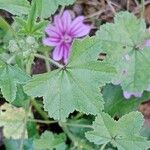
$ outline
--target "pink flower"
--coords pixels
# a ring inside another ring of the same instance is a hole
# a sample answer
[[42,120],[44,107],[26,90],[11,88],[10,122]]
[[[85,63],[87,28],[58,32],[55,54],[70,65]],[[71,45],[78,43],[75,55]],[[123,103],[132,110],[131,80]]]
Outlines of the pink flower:
[[126,99],[130,99],[132,96],[137,97],[141,97],[142,95],[142,93],[138,92],[130,92],[124,91],[123,94]]
[[[123,94],[126,99],[130,99],[132,96],[140,98],[140,96],[141,98],[143,93],[141,92],[133,92],[123,91]],[[147,89],[144,91],[150,92],[150,85],[148,85]]]
[[76,17],[73,21],[69,12],[70,11],[63,11],[65,12],[61,15],[56,15],[54,18],[54,24],[47,27],[46,27],[45,31],[47,34],[49,36],[43,39],[43,43],[48,46],[53,46],[55,47],[52,55],[53,59],[57,61],[62,60],[63,60],[66,65],[69,55],[70,55],[71,47],[73,40],[76,38],[82,37],[88,34],[89,34],[90,30],[91,29],[89,25],[86,25],[82,22],[84,21],[84,17],[82,16]]

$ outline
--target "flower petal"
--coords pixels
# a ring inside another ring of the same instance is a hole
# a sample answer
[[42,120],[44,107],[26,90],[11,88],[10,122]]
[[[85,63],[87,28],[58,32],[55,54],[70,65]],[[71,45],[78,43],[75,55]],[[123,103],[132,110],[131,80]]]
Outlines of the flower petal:
[[63,30],[66,31],[68,30],[71,24],[71,16],[69,12],[70,11],[64,11],[64,12],[61,19],[62,19],[63,26]]
[[45,32],[46,32],[48,36],[50,36],[58,38],[60,37],[59,31],[58,30],[55,26],[49,25],[49,26],[45,28]]
[[48,37],[49,38],[44,38],[43,40],[43,44],[47,45],[48,46],[57,46],[59,44],[60,40],[60,39]]
[[63,57],[63,47],[60,45],[56,47],[53,52],[53,56],[52,56],[54,60],[58,61],[62,59]]
[[83,24],[80,28],[77,29],[72,33],[74,37],[82,37],[89,34],[90,30],[91,30],[90,26],[86,25]]
[[82,16],[80,16],[75,19],[74,20],[71,24],[69,31],[71,33],[75,31],[75,30],[79,28],[83,25],[84,17]]
[[131,93],[130,93],[126,91],[124,91],[123,94],[126,99],[129,99],[131,97]]
[[86,35],[89,34],[91,27],[87,25],[86,25],[83,23],[84,19],[84,17],[82,16],[78,17],[72,22],[72,23],[70,27],[69,32],[73,37],[81,37]]
[[54,23],[56,27],[57,28],[59,33],[62,35],[64,31],[63,25],[60,15],[56,15],[54,18]]
[[67,64],[68,60],[71,50],[71,45],[70,44],[66,44],[65,46],[64,44],[64,48],[63,55],[64,63]]
[[138,92],[130,92],[124,91],[123,94],[126,99],[132,98],[131,97],[131,96],[140,97],[142,96],[142,93]]

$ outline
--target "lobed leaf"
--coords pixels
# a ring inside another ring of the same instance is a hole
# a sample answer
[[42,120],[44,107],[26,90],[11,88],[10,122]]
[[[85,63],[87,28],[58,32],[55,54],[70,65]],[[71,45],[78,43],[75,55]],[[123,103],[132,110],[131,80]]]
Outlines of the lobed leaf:
[[65,68],[56,70],[45,74],[35,76],[34,78],[25,85],[24,89],[27,94],[31,96],[37,97],[44,97],[44,107],[46,111],[48,111],[50,117],[52,117],[55,119],[64,121],[69,114],[75,110],[83,112],[87,114],[96,114],[100,112],[103,108],[103,102],[102,97],[98,88],[99,86],[103,86],[106,82],[110,82],[112,77],[115,73],[115,69],[108,64],[97,61],[96,59],[98,56],[100,49],[99,41],[98,43],[94,38],[89,38],[89,37],[83,40],[77,40],[73,45],[72,49],[72,53],[68,64]]
[[0,85],[1,91],[3,95],[3,96],[7,101],[11,102],[16,98],[17,84],[24,84],[28,79],[29,81],[29,76],[24,73],[19,67],[15,66],[11,66],[3,63],[0,67]]
[[13,14],[14,15],[19,15],[19,16],[23,14],[28,14],[28,12],[30,8],[29,2],[26,0],[0,0],[0,9],[3,9]]
[[107,54],[106,61],[112,64],[116,67],[118,73],[117,74],[113,82],[120,82],[124,91],[133,92],[142,92],[147,89],[150,82],[150,69],[149,65],[150,63],[149,59],[150,53],[150,47],[146,46],[145,44],[146,40],[150,38],[150,35],[146,28],[146,24],[145,24],[144,20],[140,20],[138,19],[132,14],[128,12],[121,12],[115,15],[115,23],[109,23],[105,25],[103,25],[99,31],[97,33],[97,39],[99,39],[102,47],[103,51]]
[[38,11],[37,15],[38,13],[38,17],[39,16],[43,18],[47,18],[51,16],[53,14],[54,14],[58,7],[58,6],[62,6],[62,7],[64,6],[73,4],[75,0],[36,0],[37,7]]
[[132,112],[130,113],[125,115],[117,121],[113,120],[108,114],[104,113],[102,113],[96,117],[96,119],[93,124],[93,131],[90,131],[86,132],[86,137],[89,141],[93,142],[98,145],[110,143],[114,146],[118,148],[118,150],[134,150],[132,149],[141,150],[148,150],[146,149],[150,148],[150,141],[148,141],[138,133],[140,133],[140,130],[143,124],[143,117],[141,113],[139,112]]
[[66,141],[65,136],[64,134],[54,135],[52,132],[46,131],[41,135],[40,139],[34,139],[33,144],[34,149],[39,150],[47,150],[45,149],[51,150],[55,150],[53,149],[58,150],[65,150],[66,148],[65,139]]

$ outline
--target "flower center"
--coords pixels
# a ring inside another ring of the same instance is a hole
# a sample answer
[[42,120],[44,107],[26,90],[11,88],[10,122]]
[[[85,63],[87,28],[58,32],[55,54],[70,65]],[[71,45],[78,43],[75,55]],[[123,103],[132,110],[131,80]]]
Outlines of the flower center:
[[72,41],[72,37],[66,34],[62,37],[62,41],[66,43],[71,43]]

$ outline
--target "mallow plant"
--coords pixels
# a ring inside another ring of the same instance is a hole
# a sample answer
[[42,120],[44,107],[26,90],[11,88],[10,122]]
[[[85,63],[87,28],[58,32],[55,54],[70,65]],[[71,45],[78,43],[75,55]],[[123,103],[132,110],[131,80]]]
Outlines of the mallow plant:
[[[0,39],[0,93],[1,97],[0,116],[0,124],[4,138],[2,140],[3,144],[7,150],[96,150],[108,150],[112,149],[117,150],[148,150],[150,147],[149,135],[145,133],[141,132],[145,127],[143,114],[138,111],[138,106],[143,102],[149,100],[150,96],[150,31],[146,28],[146,24],[144,18],[138,18],[133,14],[126,11],[119,12],[114,14],[114,22],[102,24],[96,32],[93,32],[93,25],[86,22],[84,15],[74,16],[71,7],[75,2],[75,0],[34,0],[30,1],[24,0],[0,0],[0,9],[11,13],[11,23],[4,18],[0,16]],[[101,55],[106,56],[101,59]]]

